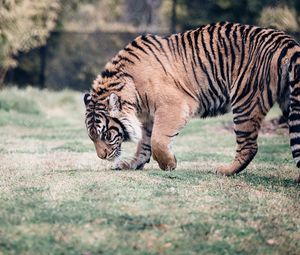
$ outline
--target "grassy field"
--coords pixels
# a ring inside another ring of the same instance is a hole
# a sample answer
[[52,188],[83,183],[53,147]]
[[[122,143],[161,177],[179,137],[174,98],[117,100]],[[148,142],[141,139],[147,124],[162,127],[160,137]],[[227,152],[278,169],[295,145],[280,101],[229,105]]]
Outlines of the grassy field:
[[[151,160],[144,171],[112,171],[108,163],[97,158],[92,144],[86,134],[84,123],[84,107],[79,93],[70,91],[57,92],[41,91],[34,89],[18,90],[13,88],[0,91],[0,254],[179,254],[300,254],[300,186],[292,182],[298,173],[291,156],[288,137],[277,135],[261,135],[259,141],[259,152],[247,170],[234,178],[215,176],[214,171],[216,165],[232,161],[234,155],[235,143],[233,134],[221,127],[230,120],[230,115],[219,118],[202,120],[198,119],[192,120],[179,136],[173,146],[179,163],[178,168],[172,172],[159,171],[157,163]],[[129,157],[134,153],[135,145],[129,143],[124,146],[124,157]],[[275,109],[271,113],[274,117],[279,111]]]

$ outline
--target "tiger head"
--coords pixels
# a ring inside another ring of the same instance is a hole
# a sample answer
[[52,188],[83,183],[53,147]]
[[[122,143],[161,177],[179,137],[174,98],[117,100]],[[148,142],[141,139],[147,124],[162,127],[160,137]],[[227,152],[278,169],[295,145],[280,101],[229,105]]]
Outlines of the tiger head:
[[88,135],[94,144],[98,157],[102,159],[113,160],[119,157],[121,153],[121,145],[123,141],[137,141],[141,139],[141,129],[140,124],[134,114],[126,112],[124,114],[121,110],[121,101],[119,96],[113,93],[103,99],[99,100],[92,92],[86,92],[84,95],[84,102],[86,107],[85,122],[88,134]]

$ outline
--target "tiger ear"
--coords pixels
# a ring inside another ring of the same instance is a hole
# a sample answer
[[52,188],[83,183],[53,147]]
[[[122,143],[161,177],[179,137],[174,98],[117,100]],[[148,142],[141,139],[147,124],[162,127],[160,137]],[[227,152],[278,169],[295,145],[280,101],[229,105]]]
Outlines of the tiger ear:
[[109,113],[110,116],[113,117],[118,117],[119,114],[121,109],[121,106],[119,98],[115,93],[111,93],[108,99],[109,102],[108,106],[109,105],[108,109]]
[[88,106],[92,99],[91,94],[90,96],[90,92],[86,91],[85,91],[83,96],[83,100],[86,107]]

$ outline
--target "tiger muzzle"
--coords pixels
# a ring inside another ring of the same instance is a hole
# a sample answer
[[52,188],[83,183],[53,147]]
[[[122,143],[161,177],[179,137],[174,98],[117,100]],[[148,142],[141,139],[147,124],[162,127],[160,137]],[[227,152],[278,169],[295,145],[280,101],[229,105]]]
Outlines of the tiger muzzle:
[[105,144],[105,143],[100,140],[96,140],[98,141],[94,142],[95,147],[97,155],[100,159],[106,159],[109,153],[107,148]]

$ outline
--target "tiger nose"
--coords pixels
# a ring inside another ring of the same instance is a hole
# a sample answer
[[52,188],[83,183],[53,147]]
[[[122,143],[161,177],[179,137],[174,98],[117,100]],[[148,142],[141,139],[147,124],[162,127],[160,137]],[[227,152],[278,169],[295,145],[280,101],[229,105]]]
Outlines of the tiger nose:
[[97,153],[98,157],[102,159],[106,159],[107,155],[107,149],[104,149],[103,152],[99,152]]

